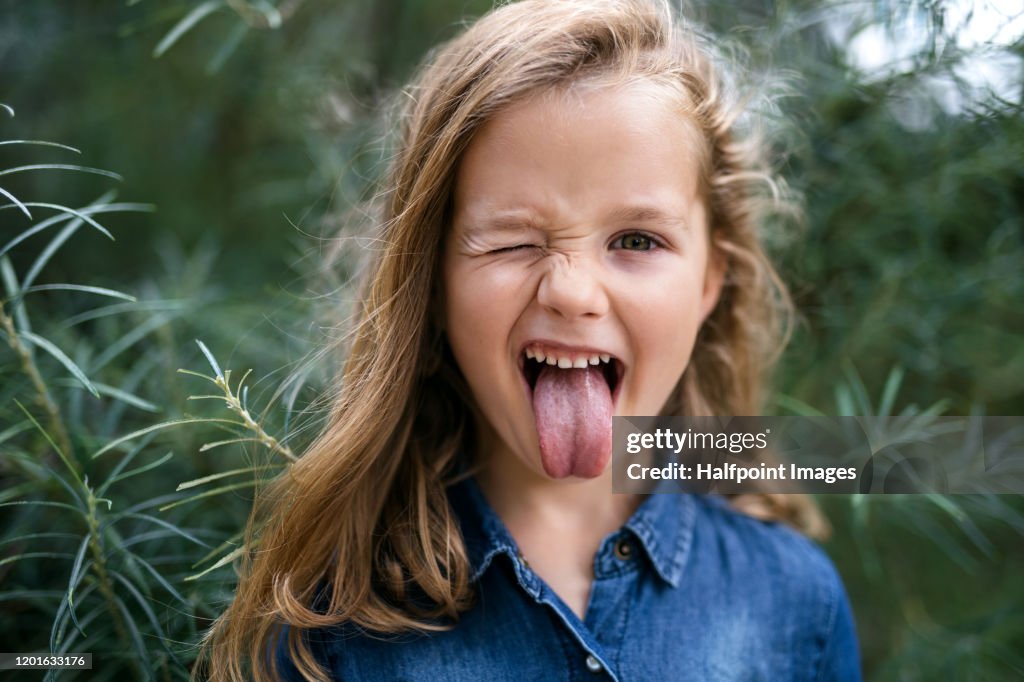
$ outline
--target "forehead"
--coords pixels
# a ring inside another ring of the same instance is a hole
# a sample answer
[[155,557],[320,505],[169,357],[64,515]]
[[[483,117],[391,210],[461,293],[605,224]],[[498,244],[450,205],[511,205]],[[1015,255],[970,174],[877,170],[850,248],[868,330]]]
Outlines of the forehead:
[[458,168],[454,194],[454,221],[456,226],[507,215],[517,222],[543,223],[581,220],[627,213],[631,207],[644,206],[676,215],[698,201],[698,182],[705,148],[695,124],[678,97],[672,97],[664,86],[643,82],[619,86],[580,86],[547,90],[515,103],[494,116],[475,134]]

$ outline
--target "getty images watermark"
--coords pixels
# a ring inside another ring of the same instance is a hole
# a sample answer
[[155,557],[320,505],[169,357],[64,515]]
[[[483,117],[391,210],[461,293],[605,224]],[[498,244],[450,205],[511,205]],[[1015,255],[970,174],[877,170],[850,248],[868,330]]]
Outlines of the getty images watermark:
[[1024,494],[1024,417],[942,417],[915,415],[895,417],[615,417],[613,432],[613,489],[621,493],[689,492],[742,493],[993,493]]

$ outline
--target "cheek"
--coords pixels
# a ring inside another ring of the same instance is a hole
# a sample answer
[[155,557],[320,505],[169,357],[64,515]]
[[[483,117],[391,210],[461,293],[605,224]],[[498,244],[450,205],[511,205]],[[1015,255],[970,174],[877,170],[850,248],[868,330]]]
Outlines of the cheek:
[[620,307],[622,319],[635,353],[635,381],[631,382],[635,392],[628,407],[635,414],[656,414],[661,410],[688,364],[702,320],[703,269],[691,267],[670,268],[658,277],[653,277],[642,287],[636,286],[634,290],[641,295],[631,297]]
[[476,267],[469,263],[456,262],[446,267],[445,286],[445,317],[448,334],[460,364],[465,368],[504,350],[509,331],[517,316],[516,309],[521,292],[525,289],[522,275],[501,267]]
[[616,286],[620,314],[631,328],[649,342],[660,346],[680,341],[679,337],[684,330],[695,332],[703,314],[704,274],[703,267],[699,267],[682,258],[677,258],[663,262],[646,272],[631,275],[619,281]]
[[701,320],[700,296],[690,296],[665,290],[639,306],[633,306],[628,315],[626,326],[630,331],[640,363],[649,370],[653,367],[659,376],[673,383],[686,367]]

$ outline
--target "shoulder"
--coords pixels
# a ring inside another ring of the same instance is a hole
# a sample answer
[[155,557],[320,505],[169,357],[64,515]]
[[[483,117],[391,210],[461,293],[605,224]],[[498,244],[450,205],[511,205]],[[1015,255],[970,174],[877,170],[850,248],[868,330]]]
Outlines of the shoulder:
[[[268,647],[269,664],[273,673],[273,679],[282,682],[306,682],[307,678],[299,671],[291,652],[290,637],[300,637],[302,646],[307,647],[312,658],[318,665],[332,672],[335,666],[334,659],[336,653],[333,640],[339,636],[344,637],[347,628],[343,625],[330,629],[297,629],[287,624],[281,624]],[[333,675],[330,679],[339,679]]]
[[811,587],[824,593],[833,593],[842,586],[836,569],[826,553],[813,541],[781,523],[760,520],[732,508],[725,499],[715,496],[698,496],[696,500],[696,518],[694,524],[694,551],[727,564],[729,568],[739,573],[752,572],[762,577]]
[[722,497],[697,497],[693,540],[690,555],[694,575],[710,589],[724,590],[737,602],[742,603],[764,623],[770,624],[777,635],[789,639],[813,660],[814,680],[860,680],[858,644],[850,606],[842,580],[832,561],[819,545],[784,524],[759,520],[735,510]]

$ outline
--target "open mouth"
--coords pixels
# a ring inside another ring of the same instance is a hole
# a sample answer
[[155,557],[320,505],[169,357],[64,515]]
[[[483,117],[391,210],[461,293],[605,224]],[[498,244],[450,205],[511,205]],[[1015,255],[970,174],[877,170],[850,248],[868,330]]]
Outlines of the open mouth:
[[583,351],[563,352],[552,352],[528,345],[520,354],[519,367],[532,396],[539,375],[545,367],[552,366],[567,371],[586,369],[597,366],[608,385],[609,391],[614,404],[617,397],[617,391],[624,373],[624,364],[616,357],[607,353]]
[[541,461],[546,475],[557,479],[572,476],[594,479],[607,469],[612,447],[613,416],[625,369],[625,364],[608,352],[592,348],[570,347],[554,342],[537,340],[526,344],[519,355],[519,366],[525,389],[533,410]]

